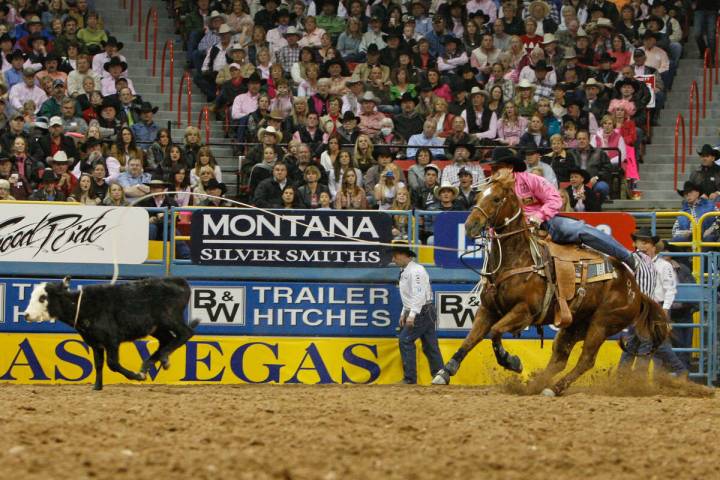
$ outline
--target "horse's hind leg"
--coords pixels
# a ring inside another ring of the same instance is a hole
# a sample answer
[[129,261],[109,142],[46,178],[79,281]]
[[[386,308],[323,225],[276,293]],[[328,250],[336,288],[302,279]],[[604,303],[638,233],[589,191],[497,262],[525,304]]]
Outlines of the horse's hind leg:
[[575,326],[579,324],[574,324],[568,329],[561,329],[558,333],[553,343],[553,349],[551,358],[547,366],[544,370],[539,372],[531,378],[528,384],[528,393],[532,394],[536,394],[541,392],[553,378],[554,376],[563,371],[567,364],[571,351],[579,340],[583,331]]
[[582,375],[594,366],[597,354],[600,348],[607,337],[607,331],[604,325],[597,325],[598,314],[596,313],[592,320],[585,337],[581,355],[575,367],[551,387],[543,390],[543,395],[550,396],[560,395],[575,381]]
[[465,339],[462,344],[453,356],[435,376],[432,381],[433,384],[440,385],[445,385],[449,383],[450,377],[455,375],[465,357],[486,335],[495,319],[494,315],[484,307],[480,306],[476,313],[472,328]]

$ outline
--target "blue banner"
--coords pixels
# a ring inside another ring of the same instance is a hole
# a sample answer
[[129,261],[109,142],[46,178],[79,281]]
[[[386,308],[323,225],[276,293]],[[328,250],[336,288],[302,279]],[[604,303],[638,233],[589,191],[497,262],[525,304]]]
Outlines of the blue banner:
[[381,267],[390,263],[391,257],[389,249],[376,246],[376,242],[389,243],[392,239],[393,216],[377,211],[350,211],[280,210],[273,213],[256,210],[201,209],[192,212],[191,257],[194,264],[211,265],[300,267]]
[[475,240],[465,236],[465,224],[469,212],[456,212],[450,211],[439,214],[434,220],[434,245],[451,248],[458,251],[436,249],[434,253],[434,261],[437,266],[454,268],[463,267],[468,265],[479,269],[482,265],[482,252]]
[[[191,281],[191,297],[186,313],[187,318],[201,320],[196,332],[208,335],[320,337],[397,337],[396,327],[401,311],[401,302],[396,285],[387,283],[370,284]],[[433,283],[434,298],[438,321],[438,335],[443,338],[463,338],[471,327],[480,299],[469,294],[474,285],[463,283]],[[0,278],[0,332],[73,332],[70,327],[60,322],[28,323],[21,314],[27,306],[33,287],[41,282],[59,280]],[[71,288],[105,282],[96,280],[72,280]],[[522,338],[539,338],[534,328],[523,332]],[[545,338],[554,337],[554,330],[546,326]]]

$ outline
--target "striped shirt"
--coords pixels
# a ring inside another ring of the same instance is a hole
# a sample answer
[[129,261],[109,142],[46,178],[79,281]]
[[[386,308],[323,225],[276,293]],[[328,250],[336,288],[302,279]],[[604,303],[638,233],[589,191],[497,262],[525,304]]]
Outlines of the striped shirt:
[[649,256],[644,253],[639,251],[632,252],[636,264],[635,273],[636,281],[642,293],[643,293],[653,299],[656,287],[657,279],[657,272],[652,260]]

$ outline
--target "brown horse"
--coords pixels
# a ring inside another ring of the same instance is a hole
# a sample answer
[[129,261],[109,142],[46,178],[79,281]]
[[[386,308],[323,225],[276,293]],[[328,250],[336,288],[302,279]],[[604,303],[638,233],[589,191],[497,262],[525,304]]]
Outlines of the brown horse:
[[[489,237],[492,243],[484,274],[485,280],[481,296],[481,304],[476,313],[472,329],[450,361],[434,377],[433,384],[448,384],[450,376],[456,373],[466,355],[489,333],[498,364],[506,369],[520,373],[523,367],[518,357],[510,354],[503,348],[501,337],[505,333],[516,333],[531,325],[539,326],[552,323],[558,301],[546,296],[547,285],[545,272],[537,267],[538,252],[541,246],[527,225],[520,203],[514,191],[514,174],[500,171],[490,179],[465,223],[467,235],[478,238],[487,226],[492,229]],[[669,324],[659,305],[641,292],[631,271],[615,258],[610,261],[617,275],[612,279],[586,284],[584,297],[579,302],[573,301],[570,305],[574,320],[567,328],[560,329],[553,344],[552,356],[546,369],[530,381],[529,392],[551,396],[560,395],[580,376],[593,367],[598,350],[608,337],[618,333],[634,323],[639,334],[659,345],[669,335]],[[584,340],[581,356],[577,364],[570,372],[553,384],[552,379],[565,369],[572,349],[580,340]]]

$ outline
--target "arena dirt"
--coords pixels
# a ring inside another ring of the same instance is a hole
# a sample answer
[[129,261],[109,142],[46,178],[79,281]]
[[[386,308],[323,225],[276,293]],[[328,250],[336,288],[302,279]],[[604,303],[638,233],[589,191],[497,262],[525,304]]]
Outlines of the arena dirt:
[[572,389],[567,396],[555,399],[509,393],[507,387],[311,386],[198,386],[190,387],[109,385],[102,393],[92,392],[88,386],[30,386],[0,385],[0,478],[13,480],[30,479],[288,479],[576,479],[581,478],[644,479],[720,478],[718,435],[720,428],[720,399],[670,389],[642,390],[639,396],[622,396],[615,388]]

